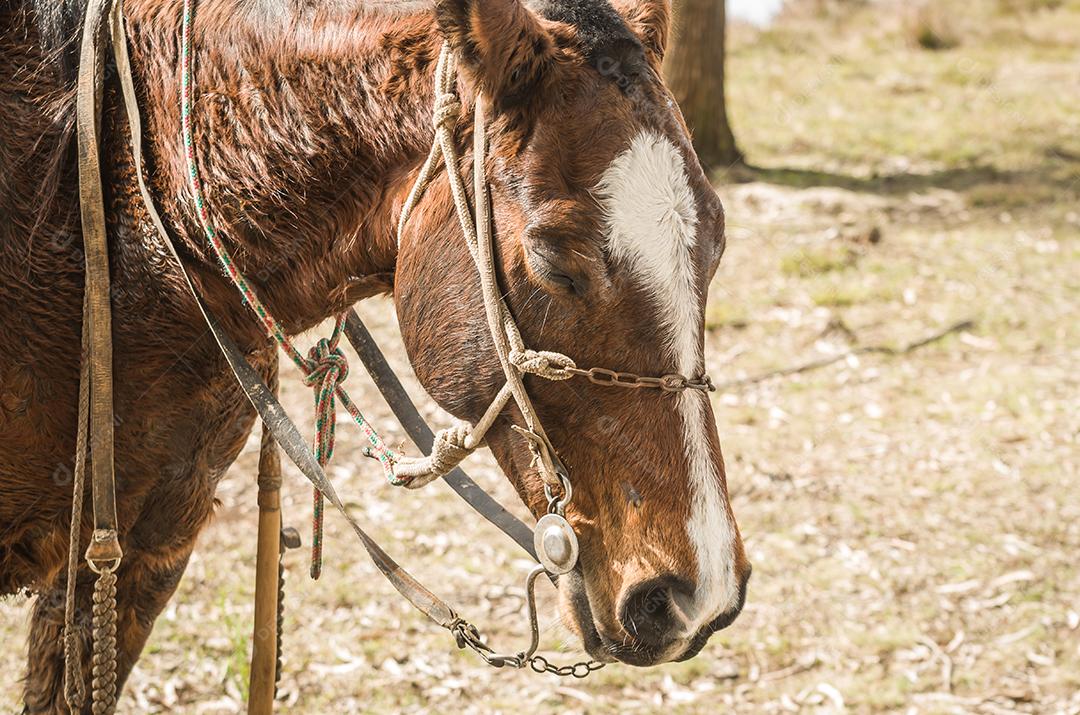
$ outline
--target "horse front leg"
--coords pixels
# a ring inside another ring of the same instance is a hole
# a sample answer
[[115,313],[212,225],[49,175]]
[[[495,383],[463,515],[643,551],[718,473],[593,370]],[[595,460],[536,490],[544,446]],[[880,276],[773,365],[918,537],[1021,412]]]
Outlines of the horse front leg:
[[[125,555],[116,575],[117,629],[116,693],[119,698],[126,680],[146,643],[156,619],[174,593],[184,572],[199,534],[212,517],[216,480],[204,469],[192,468],[202,460],[183,461],[180,469],[166,469],[139,506],[138,516],[122,537]],[[69,713],[64,691],[65,657],[64,653],[65,569],[36,600],[31,622],[28,674],[24,686],[25,713]],[[85,697],[79,712],[91,715],[92,669],[92,594],[96,575],[82,562],[77,579],[75,619],[81,676]],[[82,544],[88,543],[89,531],[84,529]]]
[[[118,404],[168,405],[168,411],[133,413],[120,422],[116,443],[126,469],[117,475],[117,492],[124,557],[117,574],[117,693],[118,697],[158,618],[177,588],[198,537],[212,517],[218,481],[240,453],[253,426],[256,417],[228,372],[213,380],[200,376],[196,384],[183,372],[174,372],[175,383],[164,379],[152,380],[154,391],[142,392],[147,379],[119,379]],[[63,570],[36,600],[31,622],[28,674],[23,685],[26,713],[69,713],[64,694],[64,646],[63,641],[65,574]],[[91,714],[91,605],[95,575],[81,564],[77,584],[77,627],[82,677],[86,698],[79,712]],[[255,361],[268,378],[271,372],[269,358],[260,355]],[[90,535],[88,527],[81,536],[84,549]],[[123,394],[124,385],[131,386],[131,394]]]
[[[185,569],[195,542],[193,538],[175,549],[171,559],[161,560],[136,551],[127,555],[117,574],[117,634],[116,693],[118,699],[126,680],[146,643],[155,621],[173,594]],[[35,715],[39,713],[57,714],[70,712],[65,699],[65,663],[64,640],[65,605],[65,577],[56,579],[54,587],[41,593],[35,601],[29,639],[29,666],[24,688],[25,713]],[[75,619],[75,633],[84,699],[79,713],[91,714],[92,670],[92,591],[96,576],[83,566],[77,579]]]

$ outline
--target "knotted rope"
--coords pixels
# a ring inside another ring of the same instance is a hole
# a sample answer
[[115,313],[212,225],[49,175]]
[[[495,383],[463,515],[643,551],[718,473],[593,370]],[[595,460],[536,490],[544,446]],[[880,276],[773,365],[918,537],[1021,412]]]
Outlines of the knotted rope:
[[568,371],[576,368],[575,362],[566,355],[550,351],[538,351],[526,349],[522,350],[515,348],[509,353],[509,360],[520,372],[535,375],[551,381],[563,381],[571,379],[575,375]]
[[418,489],[453,471],[466,458],[473,453],[479,444],[478,440],[472,440],[473,426],[463,422],[459,422],[451,427],[439,431],[435,434],[430,456],[414,458],[400,458],[396,468],[396,473],[407,489]]
[[[483,444],[484,436],[513,395],[511,388],[507,383],[491,404],[483,417],[474,425],[460,422],[436,433],[431,453],[428,457],[410,458],[400,456],[395,467],[395,473],[408,489],[420,488],[448,474]],[[546,351],[523,350],[510,352],[510,360],[517,369],[526,374],[531,374],[554,381],[569,380],[574,375],[566,371],[575,367],[574,362],[565,355]]]
[[[309,371],[304,378],[304,383],[314,390],[316,418],[316,430],[314,453],[320,465],[324,467],[331,461],[334,452],[336,425],[336,392],[349,374],[347,359],[338,345],[344,328],[346,315],[342,314],[337,318],[331,337],[320,339],[310,351],[305,365]],[[323,494],[317,489],[313,489],[312,546],[310,574],[315,581],[321,576],[322,564],[324,501]]]
[[452,93],[447,93],[437,96],[433,114],[433,124],[436,130],[445,127],[451,132],[455,130],[461,115],[462,105],[456,94]]
[[439,134],[446,134],[450,136],[451,142],[461,115],[462,105],[456,91],[456,61],[448,46],[444,45],[437,65],[435,79],[435,98],[432,123],[436,133],[436,138],[412,188],[403,206],[399,220],[397,233],[399,244],[411,216],[419,201],[434,178],[439,161],[443,154]]

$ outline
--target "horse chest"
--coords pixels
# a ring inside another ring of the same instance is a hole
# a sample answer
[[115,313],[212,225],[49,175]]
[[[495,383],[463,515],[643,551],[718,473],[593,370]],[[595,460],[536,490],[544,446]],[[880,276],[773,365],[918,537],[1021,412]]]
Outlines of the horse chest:
[[[133,548],[166,559],[184,514],[210,514],[217,481],[242,449],[254,417],[208,334],[189,316],[181,297],[167,280],[148,281],[145,267],[154,265],[147,246],[119,232],[113,270],[116,401],[116,466],[120,520],[129,527]],[[0,540],[0,591],[8,592],[27,587],[59,568],[63,551],[54,547],[62,541],[70,506],[78,384],[81,277],[76,266],[81,242],[46,240],[35,246],[35,265],[56,267],[50,278],[47,271],[19,275],[17,260],[0,260],[0,353],[6,356],[0,367],[0,494],[0,524],[13,525]],[[2,257],[12,259],[12,236],[2,235]],[[265,355],[259,355],[255,364],[265,366]]]

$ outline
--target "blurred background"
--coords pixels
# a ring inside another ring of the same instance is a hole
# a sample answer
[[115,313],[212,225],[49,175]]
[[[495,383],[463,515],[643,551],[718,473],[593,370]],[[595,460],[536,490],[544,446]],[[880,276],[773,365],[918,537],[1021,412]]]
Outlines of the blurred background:
[[[318,585],[307,581],[305,551],[290,552],[282,713],[718,713],[1080,713],[1080,377],[1080,3],[1075,0],[733,0],[677,1],[677,39],[666,68],[728,210],[728,252],[712,287],[706,322],[710,373],[723,386],[714,399],[734,506],[755,569],[745,614],[692,661],[645,671],[612,665],[583,682],[487,669],[393,596],[338,519],[328,519],[326,573]],[[233,713],[242,711],[248,679],[254,567],[256,437],[220,489],[221,508],[128,685],[121,713]],[[392,491],[346,429],[331,471],[355,511],[406,564],[481,625],[500,648],[519,649],[525,638],[522,581],[529,565],[510,544],[476,518],[440,483],[416,494]],[[29,604],[16,600],[1,603],[0,711],[14,711]],[[360,307],[433,423],[447,423],[411,378],[388,301],[372,301]],[[554,593],[542,591],[543,653],[566,661],[581,657],[576,641],[554,618]],[[349,387],[391,443],[407,443],[361,370],[354,370]],[[294,471],[284,491],[286,521],[306,531],[309,493]],[[468,461],[469,472],[509,505],[517,500],[491,460],[482,455]],[[285,403],[301,421],[310,418],[309,392],[291,372],[283,377]]]

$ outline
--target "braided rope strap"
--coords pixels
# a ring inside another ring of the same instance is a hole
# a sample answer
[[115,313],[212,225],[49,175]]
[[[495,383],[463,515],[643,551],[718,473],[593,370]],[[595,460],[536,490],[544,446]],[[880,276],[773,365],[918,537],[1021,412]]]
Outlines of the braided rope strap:
[[285,611],[286,601],[286,573],[284,560],[279,557],[278,568],[277,599],[277,608],[275,654],[274,699],[279,696],[279,688],[283,670],[284,640]]
[[79,712],[85,700],[85,688],[80,661],[81,655],[80,641],[72,626],[65,624],[63,640],[65,664],[65,677],[64,696],[66,704],[71,712]]
[[112,569],[104,569],[100,573],[94,587],[92,612],[93,638],[92,669],[92,711],[94,715],[108,715],[113,712],[116,704],[117,668],[117,576]]
[[[71,712],[80,712],[86,697],[84,678],[81,664],[82,654],[82,643],[78,632],[76,595],[82,515],[85,496],[85,480],[88,431],[87,421],[90,389],[88,376],[89,364],[87,357],[86,338],[87,334],[84,328],[81,364],[78,425],[76,440],[76,455],[73,477],[73,490],[65,598],[65,615],[63,637],[64,659],[64,695],[66,704]],[[84,325],[89,319],[84,305]]]

